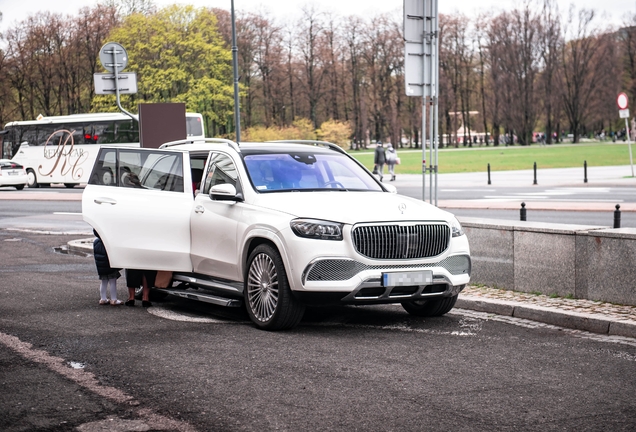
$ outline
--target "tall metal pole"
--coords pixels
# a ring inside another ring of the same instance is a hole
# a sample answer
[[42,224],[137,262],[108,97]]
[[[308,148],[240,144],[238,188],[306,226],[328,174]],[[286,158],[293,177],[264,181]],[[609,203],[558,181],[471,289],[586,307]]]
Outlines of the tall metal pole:
[[629,127],[628,120],[629,119],[625,118],[626,130],[628,146],[629,150],[630,162],[632,177],[634,177],[634,170],[633,163],[631,146],[630,131]]
[[426,177],[427,171],[426,158],[427,124],[426,125],[427,111],[427,101],[426,78],[427,74],[425,65],[426,65],[425,56],[426,58],[426,30],[427,32],[426,23],[426,4],[425,0],[422,0],[423,4],[422,10],[424,14],[422,18],[424,22],[422,36],[422,60],[423,64],[422,69],[422,81],[423,85],[422,96],[422,117],[421,136],[422,158],[422,200],[426,203]]
[[121,112],[122,112],[130,117],[135,121],[139,121],[139,117],[129,112],[122,107],[120,99],[119,81],[119,77],[118,68],[123,65],[118,63],[117,53],[122,53],[115,48],[112,48],[113,65],[113,69],[115,80],[115,85],[116,101],[117,105]]
[[236,142],[240,143],[241,139],[240,134],[241,128],[240,123],[239,85],[238,64],[238,51],[236,39],[235,10],[234,12],[234,0],[231,0],[231,9],[232,31],[232,49],[233,65],[234,87],[234,115],[236,135]]
[[435,33],[435,42],[433,45],[435,55],[433,63],[434,83],[433,92],[434,90],[434,98],[433,102],[434,110],[434,126],[433,131],[434,135],[434,159],[433,161],[435,169],[434,175],[435,179],[435,194],[434,205],[438,206],[438,151],[440,135],[439,132],[439,114],[438,110],[439,100],[439,28],[438,1],[436,0],[433,3],[434,22],[433,29]]
[[426,102],[427,98],[424,90],[424,94],[422,96],[422,119],[421,134],[422,160],[422,177],[423,181],[422,186],[422,199],[425,203],[426,199],[426,176],[427,172],[426,159],[426,144],[427,136],[426,132],[427,128],[426,126],[427,106]]

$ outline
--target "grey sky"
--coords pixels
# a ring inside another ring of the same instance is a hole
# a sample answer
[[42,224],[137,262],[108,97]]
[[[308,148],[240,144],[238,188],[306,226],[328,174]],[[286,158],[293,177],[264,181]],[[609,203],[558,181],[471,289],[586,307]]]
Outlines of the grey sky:
[[[386,12],[402,13],[403,0],[281,0],[234,0],[236,10],[267,10],[275,17],[282,20],[291,19],[299,15],[302,6],[313,3],[319,10],[330,11],[343,16],[351,14],[363,16]],[[46,10],[66,14],[76,14],[81,7],[96,4],[99,0],[0,0],[0,10],[3,14],[3,19],[0,25],[0,32],[33,14]],[[562,11],[566,11],[571,3],[575,3],[577,7],[595,8],[603,16],[603,20],[618,26],[626,20],[628,15],[636,14],[636,0],[605,0],[601,2],[597,0],[557,0]],[[520,2],[515,0],[439,0],[439,8],[441,13],[449,13],[460,11],[469,16],[491,9],[510,9]],[[162,6],[175,3],[192,4],[196,6],[208,6],[230,9],[231,0],[155,0],[155,4]]]

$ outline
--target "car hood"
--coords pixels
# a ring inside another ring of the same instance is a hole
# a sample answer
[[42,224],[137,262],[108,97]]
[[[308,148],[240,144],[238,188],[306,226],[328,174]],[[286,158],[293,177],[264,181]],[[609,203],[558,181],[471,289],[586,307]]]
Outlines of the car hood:
[[365,222],[432,220],[450,221],[451,214],[425,202],[401,195],[383,192],[333,192],[293,192],[262,194],[257,198],[255,204],[272,210],[288,213],[292,216],[326,220],[350,224]]

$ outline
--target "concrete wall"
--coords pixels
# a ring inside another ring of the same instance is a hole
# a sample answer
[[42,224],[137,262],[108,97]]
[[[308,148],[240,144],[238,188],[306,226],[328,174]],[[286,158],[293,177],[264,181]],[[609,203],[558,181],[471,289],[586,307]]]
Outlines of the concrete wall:
[[459,217],[470,243],[472,260],[471,282],[506,289],[525,292],[538,292],[549,295],[553,294],[636,306],[636,228],[611,229],[607,227],[496,220]]

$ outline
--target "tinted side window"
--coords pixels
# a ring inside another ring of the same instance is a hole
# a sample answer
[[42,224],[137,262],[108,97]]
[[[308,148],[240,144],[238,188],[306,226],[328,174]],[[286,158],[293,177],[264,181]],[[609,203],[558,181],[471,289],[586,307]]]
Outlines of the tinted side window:
[[126,150],[123,149],[119,151],[119,172],[120,186],[124,187],[139,188],[177,192],[184,192],[183,177],[183,157],[182,153],[154,151]]
[[229,156],[221,153],[212,153],[210,157],[210,161],[207,173],[206,173],[203,193],[208,194],[211,187],[215,185],[228,183],[234,185],[239,190],[240,185],[238,185],[238,173],[235,164]]
[[89,184],[109,186],[178,192],[184,192],[183,177],[183,154],[174,152],[148,151],[121,149],[101,149],[99,153],[89,180]]

